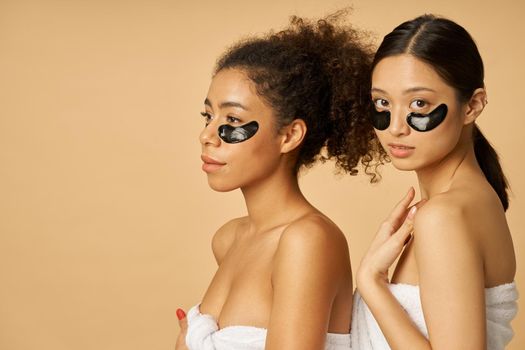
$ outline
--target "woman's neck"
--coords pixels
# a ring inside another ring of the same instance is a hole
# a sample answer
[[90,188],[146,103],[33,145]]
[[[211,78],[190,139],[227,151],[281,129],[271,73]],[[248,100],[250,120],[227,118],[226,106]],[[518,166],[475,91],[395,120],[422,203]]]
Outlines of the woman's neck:
[[481,172],[475,156],[474,148],[472,142],[460,142],[454,150],[444,158],[439,161],[424,168],[416,170],[422,199],[426,199],[431,198],[436,195],[448,191],[451,187],[455,180],[459,178],[463,173],[472,171],[477,172]]
[[296,174],[278,171],[273,175],[255,184],[245,187],[241,189],[244,196],[251,228],[255,232],[261,232],[288,223],[302,214],[313,208],[308,202],[300,190]]

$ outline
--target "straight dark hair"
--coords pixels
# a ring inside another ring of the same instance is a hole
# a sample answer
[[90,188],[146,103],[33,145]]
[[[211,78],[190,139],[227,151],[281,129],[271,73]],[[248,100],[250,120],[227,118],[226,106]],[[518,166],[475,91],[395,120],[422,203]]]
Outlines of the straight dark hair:
[[[456,90],[458,97],[461,102],[469,101],[476,89],[484,87],[484,66],[476,44],[468,32],[461,26],[450,20],[432,15],[423,15],[412,20],[402,23],[384,38],[374,58],[372,71],[378,62],[387,57],[402,54],[410,54],[432,66],[441,77]],[[508,182],[502,170],[497,153],[475,124],[472,134],[476,159],[487,180],[491,185],[499,197],[505,211],[507,210],[509,205],[508,194]]]

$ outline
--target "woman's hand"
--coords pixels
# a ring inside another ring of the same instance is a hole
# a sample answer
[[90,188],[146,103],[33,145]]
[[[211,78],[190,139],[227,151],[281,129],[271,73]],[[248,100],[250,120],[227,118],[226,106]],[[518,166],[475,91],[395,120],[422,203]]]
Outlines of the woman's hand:
[[176,313],[179,321],[180,331],[178,338],[176,343],[175,350],[188,350],[188,348],[185,341],[187,332],[187,320],[185,312],[181,309],[177,309]]
[[371,281],[388,283],[388,270],[401,253],[406,243],[410,240],[413,229],[413,219],[418,206],[424,203],[420,202],[410,208],[409,206],[415,195],[415,189],[411,188],[403,199],[396,205],[389,216],[381,225],[370,247],[361,262],[356,277],[357,283],[357,287],[364,287],[367,282]]

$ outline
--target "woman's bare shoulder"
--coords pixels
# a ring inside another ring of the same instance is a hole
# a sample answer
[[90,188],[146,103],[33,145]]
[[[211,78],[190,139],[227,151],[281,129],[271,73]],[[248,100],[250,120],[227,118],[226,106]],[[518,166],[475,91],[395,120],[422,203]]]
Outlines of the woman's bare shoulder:
[[340,229],[330,220],[322,214],[308,214],[290,223],[282,233],[276,251],[272,276],[272,280],[275,285],[280,284],[280,290],[294,290],[295,286],[317,286],[317,291],[312,291],[313,294],[329,295],[331,299],[342,286],[351,285],[351,272],[347,241]]
[[[339,244],[343,243],[347,244],[346,238],[343,233],[336,224],[327,217],[321,213],[313,212],[305,215],[290,223],[283,232],[281,239],[281,241],[295,241],[300,244],[315,243],[320,243],[324,242],[329,245],[334,244]],[[326,245],[323,244],[318,247],[322,248]]]
[[277,250],[277,256],[283,256],[296,257],[298,260],[316,262],[327,264],[324,268],[333,268],[337,270],[345,264],[341,264],[348,259],[348,246],[346,238],[338,226],[325,216],[319,213],[311,213],[301,217],[288,225],[281,236]]
[[497,196],[489,186],[465,183],[459,186],[455,186],[445,192],[436,195],[431,198],[419,209],[415,219],[415,228],[421,231],[427,231],[429,227],[436,227],[451,228],[458,227],[467,233],[473,230],[476,231],[479,227],[478,223],[486,219],[490,221],[497,217],[504,215],[500,202]]
[[414,243],[416,255],[425,255],[438,247],[471,246],[474,250],[476,247],[476,238],[473,232],[473,226],[470,220],[470,207],[471,201],[462,194],[457,191],[451,191],[431,197],[423,206],[419,208],[414,219]]
[[232,245],[235,240],[237,232],[245,225],[247,225],[248,219],[247,217],[241,217],[230,220],[219,228],[214,235],[212,241],[212,249],[216,260],[219,265],[220,263]]

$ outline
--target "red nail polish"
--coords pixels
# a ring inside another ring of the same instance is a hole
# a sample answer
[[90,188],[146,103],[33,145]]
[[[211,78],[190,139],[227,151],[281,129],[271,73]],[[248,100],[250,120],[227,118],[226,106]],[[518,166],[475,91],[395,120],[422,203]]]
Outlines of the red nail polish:
[[181,320],[186,317],[186,316],[185,312],[181,309],[180,308],[176,310],[176,314],[178,319]]

